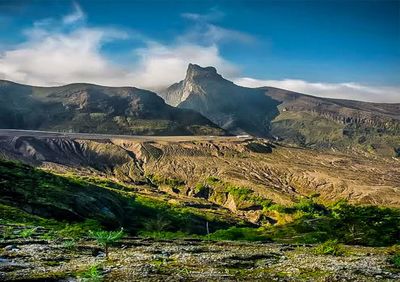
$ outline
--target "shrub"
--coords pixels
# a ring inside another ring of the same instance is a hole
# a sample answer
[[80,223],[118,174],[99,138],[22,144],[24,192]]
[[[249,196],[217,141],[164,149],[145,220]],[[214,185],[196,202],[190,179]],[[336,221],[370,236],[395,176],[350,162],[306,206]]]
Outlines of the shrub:
[[340,256],[344,254],[345,252],[344,247],[340,244],[339,244],[337,240],[329,240],[325,242],[316,247],[314,251],[316,253],[314,254],[325,255],[329,255]]
[[125,235],[122,227],[120,231],[89,231],[90,236],[97,241],[97,242],[100,246],[104,248],[105,254],[108,259],[109,250],[109,246],[114,243],[121,239]]
[[314,197],[310,197],[312,198],[304,198],[300,199],[300,201],[294,205],[294,207],[295,209],[311,215],[315,215],[315,216],[327,214],[328,212],[326,208],[322,205],[317,203],[314,201]]

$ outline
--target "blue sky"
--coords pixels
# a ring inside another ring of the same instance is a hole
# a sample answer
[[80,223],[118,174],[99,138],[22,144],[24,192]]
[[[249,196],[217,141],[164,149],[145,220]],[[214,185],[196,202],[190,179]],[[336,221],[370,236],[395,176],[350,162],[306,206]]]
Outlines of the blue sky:
[[203,65],[213,65],[226,77],[244,86],[254,86],[270,85],[321,96],[377,101],[400,102],[400,1],[175,1],[96,1],[92,0],[68,1],[15,1],[0,0],[0,78],[38,85],[54,85],[81,81],[112,85],[132,85],[156,90],[183,78],[187,64],[191,62]]

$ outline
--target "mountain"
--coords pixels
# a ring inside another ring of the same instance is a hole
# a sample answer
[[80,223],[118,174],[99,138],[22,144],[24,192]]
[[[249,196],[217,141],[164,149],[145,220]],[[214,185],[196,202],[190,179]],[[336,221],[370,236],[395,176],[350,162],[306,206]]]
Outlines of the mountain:
[[185,109],[178,109],[168,105],[153,92],[132,87],[110,87],[88,84],[73,84],[57,87],[37,87],[19,84],[8,81],[0,81],[0,128],[35,129],[74,132],[84,132],[122,134],[162,135],[218,135],[225,134],[225,132],[199,113]]
[[316,97],[286,90],[269,87],[253,88],[241,87],[224,78],[212,67],[203,68],[197,65],[189,64],[185,79],[169,87],[159,95],[169,104],[181,108],[196,110],[224,129],[236,134],[248,134],[259,137],[272,137],[277,140],[306,147],[329,148],[344,150],[349,149],[359,151],[384,154],[390,156],[400,156],[400,104],[373,103]]
[[167,89],[161,95],[168,104],[182,108],[195,110],[201,113],[218,125],[231,132],[237,134],[247,133],[253,135],[263,137],[269,136],[269,121],[278,114],[277,109],[278,102],[265,95],[263,89],[254,89],[238,86],[227,80],[217,73],[216,69],[212,67],[203,68],[197,65],[189,64],[186,76],[184,80],[171,86]]

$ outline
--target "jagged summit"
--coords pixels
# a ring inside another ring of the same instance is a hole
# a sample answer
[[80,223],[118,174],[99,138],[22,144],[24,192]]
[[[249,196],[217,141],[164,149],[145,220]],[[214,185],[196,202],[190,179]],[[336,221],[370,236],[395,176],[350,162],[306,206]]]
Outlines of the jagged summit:
[[220,78],[221,80],[222,76],[218,74],[216,68],[211,66],[206,67],[202,67],[196,64],[189,63],[186,74],[185,80],[193,80],[201,78],[210,79],[216,78]]
[[264,95],[265,91],[258,89],[253,89],[239,86],[221,76],[214,67],[204,67],[194,64],[189,64],[185,79],[167,88],[161,95],[168,104],[182,108],[189,109],[193,109],[205,115],[215,123],[235,134],[241,134],[245,133],[264,137],[268,136],[268,126],[265,122],[267,117],[277,115],[277,102]]

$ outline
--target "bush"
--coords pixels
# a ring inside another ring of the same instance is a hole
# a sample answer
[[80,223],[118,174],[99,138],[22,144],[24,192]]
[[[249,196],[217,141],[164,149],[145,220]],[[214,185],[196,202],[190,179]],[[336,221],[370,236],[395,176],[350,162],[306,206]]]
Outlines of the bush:
[[400,270],[400,252],[394,254],[390,257],[389,261],[395,268],[399,268]]
[[322,205],[315,202],[313,197],[309,198],[304,198],[300,199],[300,201],[294,205],[294,208],[299,211],[301,211],[307,214],[316,216],[320,215],[324,215],[328,213],[328,210]]
[[344,254],[345,252],[344,247],[340,244],[339,244],[337,240],[329,240],[321,244],[315,248],[314,253],[320,255],[329,255],[340,256]]
[[108,259],[109,250],[109,246],[114,243],[121,239],[125,235],[122,228],[121,229],[120,231],[89,231],[90,236],[97,241],[98,244],[104,248],[105,254]]

